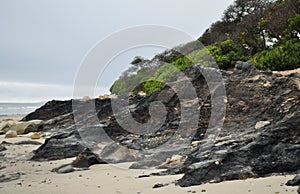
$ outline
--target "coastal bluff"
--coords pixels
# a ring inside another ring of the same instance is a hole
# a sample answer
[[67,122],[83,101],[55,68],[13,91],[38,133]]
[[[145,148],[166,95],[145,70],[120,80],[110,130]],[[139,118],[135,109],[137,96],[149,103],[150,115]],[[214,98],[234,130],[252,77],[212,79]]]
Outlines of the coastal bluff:
[[[74,100],[60,101],[51,101],[23,118],[23,122],[34,120],[42,120],[44,124],[37,129],[41,132],[50,132],[52,135],[46,139],[45,143],[35,150],[31,160],[52,160],[75,157],[80,155],[87,161],[92,154],[92,163],[85,162],[85,167],[94,164],[107,163],[133,162],[131,168],[146,168],[153,167],[166,169],[165,171],[152,175],[185,174],[176,184],[185,187],[193,185],[231,180],[264,177],[276,174],[298,174],[300,169],[300,84],[300,75],[298,71],[289,74],[267,71],[259,71],[249,65],[240,64],[231,72],[209,68],[210,71],[217,71],[222,77],[226,91],[226,109],[226,113],[223,125],[218,136],[213,141],[213,145],[208,145],[205,135],[210,119],[212,106],[211,97],[211,92],[202,73],[205,68],[199,65],[188,66],[184,72],[190,79],[196,91],[198,100],[197,106],[199,111],[198,126],[193,137],[177,137],[178,141],[169,142],[174,149],[166,150],[157,148],[166,142],[175,134],[181,122],[185,122],[181,117],[181,105],[178,97],[172,88],[165,86],[151,94],[146,95],[128,94],[129,108],[134,119],[144,124],[150,119],[149,110],[150,104],[155,101],[162,101],[167,112],[165,123],[158,130],[151,134],[134,134],[123,129],[117,121],[116,115],[126,116],[125,108],[116,113],[111,109],[111,98],[100,98],[83,101],[78,100],[78,106],[86,106],[93,103],[95,110],[75,114],[80,115],[82,120],[74,122],[74,110],[72,106]],[[93,139],[93,134],[99,127],[103,128],[107,135],[112,139],[114,143],[98,142]],[[90,132],[91,141],[86,144],[87,139],[82,139],[80,131]],[[181,146],[180,141],[188,138],[190,144]],[[96,113],[98,119],[96,123],[91,117]]]

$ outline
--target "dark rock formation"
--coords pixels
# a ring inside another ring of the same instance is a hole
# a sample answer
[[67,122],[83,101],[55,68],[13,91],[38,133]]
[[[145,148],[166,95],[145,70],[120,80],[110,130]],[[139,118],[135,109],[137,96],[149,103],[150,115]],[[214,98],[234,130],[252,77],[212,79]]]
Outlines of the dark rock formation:
[[300,177],[298,174],[297,176],[293,178],[293,179],[288,181],[286,184],[288,186],[300,186]]
[[24,117],[21,121],[28,121],[37,119],[40,120],[47,120],[52,119],[58,116],[64,115],[68,113],[72,113],[72,101],[68,100],[69,101],[59,101],[53,100],[48,102],[40,108]]
[[63,132],[53,136],[50,138],[46,139],[45,143],[36,150],[33,152],[35,152],[33,158],[32,156],[32,160],[57,160],[67,158],[75,157],[83,151],[84,151],[85,147],[81,141],[80,140],[81,138],[78,132],[79,131],[73,131],[71,132]]
[[179,180],[178,184],[181,186],[187,186],[196,185],[200,183],[215,182],[220,182],[226,180],[241,179],[267,176],[273,173],[292,173],[300,169],[300,157],[299,141],[300,131],[298,127],[294,127],[300,124],[300,113],[292,115],[288,119],[273,127],[267,127],[259,131],[255,130],[247,132],[241,136],[237,136],[219,141],[215,143],[211,150],[204,150],[199,147],[199,149],[190,155],[183,167],[187,168],[183,178]]
[[[183,178],[178,181],[178,185],[183,186],[199,185],[203,183],[237,179],[245,179],[251,177],[264,177],[276,173],[296,173],[300,168],[300,109],[299,105],[300,97],[300,78],[299,74],[284,75],[267,72],[259,72],[249,64],[239,63],[233,72],[220,71],[212,68],[204,68],[198,65],[190,66],[185,70],[185,74],[190,78],[197,95],[195,99],[190,99],[188,103],[182,104],[179,94],[170,86],[166,86],[150,95],[144,97],[139,95],[123,96],[124,101],[129,100],[129,106],[119,106],[117,112],[112,112],[112,99],[97,99],[86,101],[77,101],[75,109],[72,109],[72,101],[66,101],[60,102],[52,101],[27,116],[22,120],[41,119],[46,122],[39,130],[56,132],[35,153],[33,160],[58,159],[77,156],[88,147],[103,161],[116,163],[127,161],[137,161],[131,168],[142,168],[160,165],[173,155],[179,155],[187,159],[182,163],[172,167],[159,175],[184,173]],[[164,123],[159,126],[154,122],[160,118],[150,114],[151,107],[165,106],[166,113]],[[140,129],[132,122],[125,122],[130,115],[138,123],[144,124],[154,120],[153,125],[147,125],[144,130],[150,133],[138,133]],[[182,133],[177,133],[181,126],[189,123],[189,118],[196,115],[197,129],[185,128]],[[221,82],[208,83],[208,79],[214,75],[223,78],[227,94],[218,91],[222,86]],[[213,131],[216,135],[206,134],[207,129],[213,121],[215,123]],[[184,90],[184,81],[179,79],[172,84]],[[184,112],[187,106],[195,106],[200,112]],[[225,120],[222,115],[210,116],[217,112],[223,112],[226,111]],[[69,165],[61,171],[74,170],[75,166]],[[106,135],[109,137],[111,141],[100,139]],[[156,101],[160,101],[161,105],[152,105]],[[120,121],[126,124],[126,129],[121,126]],[[94,162],[82,162],[89,166]],[[98,134],[101,127],[105,133]],[[220,100],[224,102],[226,107],[222,107]],[[192,130],[196,130],[193,136],[190,135]],[[219,99],[215,104],[213,99]],[[187,89],[184,93],[192,92]],[[187,115],[183,118],[183,113]],[[102,144],[101,149],[98,144]],[[91,107],[95,107],[93,111]]]

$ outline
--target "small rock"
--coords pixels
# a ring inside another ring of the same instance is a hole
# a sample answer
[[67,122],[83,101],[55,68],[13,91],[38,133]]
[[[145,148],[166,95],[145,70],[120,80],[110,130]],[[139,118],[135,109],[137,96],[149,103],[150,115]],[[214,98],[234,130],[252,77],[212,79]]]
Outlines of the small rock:
[[41,133],[40,132],[36,132],[31,135],[31,139],[40,139],[41,137]]
[[10,130],[6,132],[5,137],[6,138],[14,138],[18,137],[18,136],[17,132],[13,130]]
[[156,184],[151,188],[160,188],[164,186],[163,184]]
[[271,122],[269,121],[259,121],[261,122],[257,122],[255,126],[255,129],[260,129],[266,126],[271,124]]
[[139,175],[138,178],[145,178],[150,177],[150,175]]
[[74,171],[75,170],[73,166],[69,164],[65,164],[67,165],[63,165],[57,168],[55,168],[51,171],[53,172],[57,172],[58,174],[69,173]]
[[0,152],[7,150],[4,146],[0,145]]
[[234,72],[248,72],[252,73],[252,71],[256,71],[256,69],[253,63],[251,62],[247,62],[237,61],[235,66],[234,68]]

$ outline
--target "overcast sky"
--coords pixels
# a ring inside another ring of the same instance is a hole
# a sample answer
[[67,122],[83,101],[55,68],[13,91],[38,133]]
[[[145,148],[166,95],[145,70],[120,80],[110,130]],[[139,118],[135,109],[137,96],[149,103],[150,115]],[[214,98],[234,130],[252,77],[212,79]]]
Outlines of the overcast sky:
[[[67,99],[72,97],[74,80],[80,64],[90,49],[98,42],[113,33],[129,27],[148,24],[164,25],[176,28],[198,38],[210,24],[220,19],[224,10],[233,0],[184,0],[179,1],[171,0],[111,0],[107,1],[99,0],[0,0],[0,24],[1,28],[0,35],[0,102],[43,101],[54,99]],[[162,51],[162,48],[143,48],[130,51],[125,57],[116,60],[119,65],[109,70],[110,78],[99,84],[98,93],[107,93],[107,89],[123,70],[128,66],[130,59],[137,55],[149,58]]]

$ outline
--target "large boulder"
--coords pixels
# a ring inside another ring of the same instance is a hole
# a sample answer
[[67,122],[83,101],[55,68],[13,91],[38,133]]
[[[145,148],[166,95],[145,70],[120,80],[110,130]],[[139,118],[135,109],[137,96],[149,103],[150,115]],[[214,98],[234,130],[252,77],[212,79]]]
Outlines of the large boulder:
[[37,132],[40,126],[44,124],[45,123],[41,120],[31,120],[33,121],[23,122],[19,122],[15,123],[10,126],[5,128],[2,132],[5,133],[8,131],[16,131],[18,135],[26,134],[32,132]]

